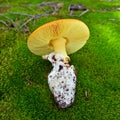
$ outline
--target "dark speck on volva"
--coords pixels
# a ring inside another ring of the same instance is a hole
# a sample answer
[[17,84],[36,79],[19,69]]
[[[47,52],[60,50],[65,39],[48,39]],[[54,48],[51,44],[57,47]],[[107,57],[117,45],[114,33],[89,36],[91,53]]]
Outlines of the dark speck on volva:
[[63,66],[61,65],[59,65],[59,70],[58,71],[62,70],[63,68]]
[[69,91],[69,89],[66,89],[66,91]]
[[55,55],[54,54],[52,58],[55,62],[56,60]]

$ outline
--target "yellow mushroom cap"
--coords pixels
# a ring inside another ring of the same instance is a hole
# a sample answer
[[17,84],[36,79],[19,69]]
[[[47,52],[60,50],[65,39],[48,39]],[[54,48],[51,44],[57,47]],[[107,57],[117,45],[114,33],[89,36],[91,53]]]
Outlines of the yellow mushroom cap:
[[86,24],[79,20],[73,19],[60,19],[62,20],[57,20],[43,25],[38,28],[29,36],[27,45],[31,52],[37,55],[43,55],[48,54],[54,51],[54,49],[52,45],[51,46],[51,41],[53,40],[57,40],[63,38],[66,40],[66,48],[67,54],[70,54],[75,52],[80,49],[80,48],[84,46],[89,37],[89,30]]

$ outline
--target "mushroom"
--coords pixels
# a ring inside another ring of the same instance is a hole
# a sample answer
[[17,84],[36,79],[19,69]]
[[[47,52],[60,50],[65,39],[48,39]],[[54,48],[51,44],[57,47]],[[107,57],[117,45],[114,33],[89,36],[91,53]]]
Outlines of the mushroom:
[[57,20],[46,24],[41,26],[37,29],[29,36],[27,44],[29,49],[32,53],[42,56],[44,60],[45,59],[49,60],[52,64],[53,68],[51,72],[49,73],[48,78],[48,82],[50,90],[52,93],[56,102],[57,103],[59,108],[66,108],[70,106],[71,106],[74,101],[76,88],[76,77],[75,70],[74,66],[69,64],[70,58],[67,54],[71,54],[77,51],[84,46],[89,37],[89,30],[86,24],[79,20],[73,19],[60,19],[62,20]]

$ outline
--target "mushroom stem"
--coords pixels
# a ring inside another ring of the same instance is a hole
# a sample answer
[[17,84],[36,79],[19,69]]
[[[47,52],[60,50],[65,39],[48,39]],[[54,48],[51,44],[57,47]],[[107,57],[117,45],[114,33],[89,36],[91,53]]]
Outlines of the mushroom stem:
[[65,60],[69,62],[70,60],[70,58],[67,54],[66,50],[66,46],[67,40],[64,38],[58,38],[60,39],[51,40],[50,43],[53,47],[55,52],[56,52],[60,53],[64,56]]

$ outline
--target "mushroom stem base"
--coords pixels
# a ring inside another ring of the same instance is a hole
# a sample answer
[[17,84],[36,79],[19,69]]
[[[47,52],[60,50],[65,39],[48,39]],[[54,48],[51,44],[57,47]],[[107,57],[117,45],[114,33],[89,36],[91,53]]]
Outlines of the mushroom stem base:
[[55,52],[59,53],[63,55],[66,61],[70,61],[70,58],[67,54],[66,50],[66,46],[67,40],[64,38],[58,38],[60,39],[55,39],[50,41],[50,45],[52,45],[54,49],[54,53]]

